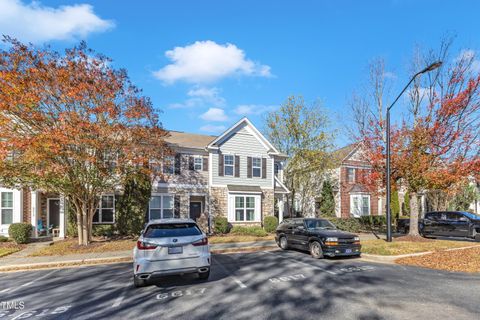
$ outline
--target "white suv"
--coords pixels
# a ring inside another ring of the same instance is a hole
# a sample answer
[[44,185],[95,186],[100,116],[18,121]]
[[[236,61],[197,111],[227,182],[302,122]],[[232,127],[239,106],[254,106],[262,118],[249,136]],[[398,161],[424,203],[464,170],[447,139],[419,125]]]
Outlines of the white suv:
[[210,272],[210,265],[211,257],[208,243],[208,239],[193,220],[189,219],[161,219],[149,221],[139,238],[133,252],[134,284],[137,287],[144,286],[149,279],[160,276],[173,275],[192,273],[197,273],[200,279],[208,279]]

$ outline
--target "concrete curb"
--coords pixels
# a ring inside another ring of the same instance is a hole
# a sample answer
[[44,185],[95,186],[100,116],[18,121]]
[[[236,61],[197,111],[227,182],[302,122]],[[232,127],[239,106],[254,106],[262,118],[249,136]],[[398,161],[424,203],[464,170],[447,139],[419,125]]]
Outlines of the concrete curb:
[[368,254],[362,253],[361,258],[362,259],[366,261],[372,262],[376,262],[390,264],[395,264],[395,261],[398,259],[410,257],[421,256],[438,252],[447,251],[455,251],[468,249],[473,248],[480,247],[480,245],[475,245],[471,246],[455,248],[451,248],[437,251],[429,251],[416,253],[399,255],[391,256],[387,256]]
[[[49,262],[9,265],[0,267],[0,273],[5,272],[15,272],[48,269],[56,269],[96,265],[105,265],[110,264],[132,262],[133,260],[131,255],[123,256],[99,258],[68,260],[53,262]],[[210,253],[215,254],[240,253],[245,252],[270,251],[278,248],[275,246],[265,246],[263,247],[257,246],[251,247],[242,247],[223,249],[212,249]]]

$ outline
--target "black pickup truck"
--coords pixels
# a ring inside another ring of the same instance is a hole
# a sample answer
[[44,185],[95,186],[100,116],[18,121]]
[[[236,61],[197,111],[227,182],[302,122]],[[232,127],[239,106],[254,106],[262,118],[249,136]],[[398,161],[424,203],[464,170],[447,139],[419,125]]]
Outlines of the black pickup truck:
[[[468,212],[456,211],[440,211],[436,212],[432,212],[426,213],[424,219],[419,219],[419,232],[426,237],[433,237],[437,236],[446,237],[462,237],[471,238],[480,241],[480,215]],[[400,232],[408,233],[410,223],[409,219],[399,219],[397,222],[397,231]]]

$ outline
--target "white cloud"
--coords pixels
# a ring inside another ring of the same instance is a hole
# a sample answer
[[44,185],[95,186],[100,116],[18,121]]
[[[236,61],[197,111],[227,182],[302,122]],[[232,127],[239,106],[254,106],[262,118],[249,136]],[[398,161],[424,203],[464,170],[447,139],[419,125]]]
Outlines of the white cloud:
[[243,116],[252,115],[257,115],[274,110],[278,107],[277,106],[269,105],[261,105],[252,104],[248,105],[240,105],[235,108],[234,112],[239,115],[245,115]]
[[472,60],[471,66],[470,67],[471,71],[476,72],[480,72],[480,60],[476,58],[478,56],[475,50],[469,49],[465,49],[460,52],[460,53],[455,59],[455,61],[465,60],[466,61]]
[[204,126],[203,126],[199,129],[202,131],[210,133],[220,133],[226,130],[226,127],[222,125],[206,125]]
[[211,83],[232,75],[242,75],[267,77],[271,76],[270,67],[266,65],[262,65],[246,58],[244,51],[240,49],[233,44],[228,43],[224,45],[211,41],[198,41],[193,44],[182,47],[177,47],[164,53],[172,63],[155,72],[154,76],[167,84],[171,84],[177,81],[183,81],[191,83]]
[[201,119],[209,121],[224,121],[228,120],[228,118],[223,109],[217,108],[209,108],[208,111],[207,111],[201,115],[200,116]]
[[14,37],[24,42],[32,42],[36,43],[54,40],[66,40],[79,37],[84,38],[89,34],[95,32],[102,32],[115,26],[112,21],[102,19],[93,12],[93,6],[86,4],[78,4],[61,6],[57,8],[49,7],[40,4],[40,2],[34,1],[28,4],[20,0],[0,0],[0,33]]
[[186,99],[184,102],[171,104],[169,107],[174,109],[183,108],[190,108],[201,107],[206,106],[221,107],[225,106],[226,101],[220,94],[220,90],[215,87],[211,88],[203,87],[195,87],[190,89],[187,94],[190,98]]
[[397,77],[398,76],[394,73],[389,71],[385,71],[387,72],[384,72],[384,77],[388,79],[396,79]]

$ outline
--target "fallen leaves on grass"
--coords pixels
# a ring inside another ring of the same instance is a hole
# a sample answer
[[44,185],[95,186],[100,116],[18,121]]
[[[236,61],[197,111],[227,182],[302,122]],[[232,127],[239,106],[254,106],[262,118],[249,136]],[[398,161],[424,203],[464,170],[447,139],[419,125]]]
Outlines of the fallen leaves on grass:
[[467,247],[472,245],[472,242],[461,241],[439,240],[424,239],[427,241],[402,241],[398,238],[389,243],[384,240],[367,240],[361,241],[362,247],[362,253],[380,255],[389,256],[415,253],[437,251],[452,248]]
[[402,258],[395,261],[396,263],[404,265],[410,265],[441,270],[461,272],[480,272],[480,247],[471,248],[446,251],[441,251],[430,254],[419,256]]
[[209,244],[224,243],[246,242],[259,241],[263,241],[274,240],[274,235],[270,234],[266,236],[258,237],[260,236],[242,235],[238,235],[229,234],[225,235],[217,235],[209,237]]
[[0,243],[0,257],[6,256],[13,253],[17,252],[25,248],[27,246],[25,245],[19,245],[12,242],[3,242],[5,243]]
[[43,248],[33,253],[29,256],[41,256],[66,255],[86,253],[97,253],[102,252],[115,251],[132,250],[135,245],[135,240],[131,239],[113,240],[98,240],[91,242],[91,244],[87,246],[78,245],[77,239],[68,239],[54,242],[52,245]]

